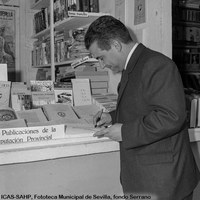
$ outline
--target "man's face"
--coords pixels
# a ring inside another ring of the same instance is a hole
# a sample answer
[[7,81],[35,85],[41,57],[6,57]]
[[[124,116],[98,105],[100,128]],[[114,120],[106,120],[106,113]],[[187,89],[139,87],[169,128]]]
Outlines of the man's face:
[[95,58],[99,61],[101,67],[104,68],[108,68],[113,71],[114,74],[118,73],[122,71],[118,61],[120,56],[118,51],[117,50],[114,45],[111,45],[111,49],[107,50],[104,50],[100,49],[97,43],[98,42],[93,42],[89,49],[90,52],[93,56]]

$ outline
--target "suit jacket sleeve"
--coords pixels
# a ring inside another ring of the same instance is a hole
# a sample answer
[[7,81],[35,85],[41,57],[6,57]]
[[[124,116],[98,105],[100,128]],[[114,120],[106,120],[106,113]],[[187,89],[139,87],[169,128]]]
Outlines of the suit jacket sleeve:
[[143,98],[148,108],[148,113],[137,118],[133,121],[125,122],[122,127],[122,134],[123,146],[126,148],[132,148],[150,144],[163,139],[179,133],[183,128],[185,124],[186,117],[185,102],[185,98],[181,79],[177,68],[173,62],[169,59],[162,59],[158,58],[153,58],[144,64],[145,66],[143,69],[141,77],[142,90]]

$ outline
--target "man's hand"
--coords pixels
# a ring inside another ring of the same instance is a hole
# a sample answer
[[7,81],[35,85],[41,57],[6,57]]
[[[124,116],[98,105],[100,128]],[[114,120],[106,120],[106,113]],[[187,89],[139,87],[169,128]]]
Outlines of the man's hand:
[[107,126],[111,124],[112,120],[112,119],[109,113],[104,113],[103,111],[99,111],[93,118],[93,123],[95,127]]
[[122,141],[121,130],[121,128],[122,124],[118,123],[117,123],[113,125],[108,127],[108,128],[103,127],[92,136],[100,138],[103,137],[107,137],[111,139],[111,140],[118,141],[118,142]]

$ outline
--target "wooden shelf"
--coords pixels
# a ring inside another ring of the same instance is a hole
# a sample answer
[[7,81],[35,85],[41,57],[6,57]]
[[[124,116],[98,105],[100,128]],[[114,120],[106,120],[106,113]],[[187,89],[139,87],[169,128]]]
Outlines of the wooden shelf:
[[55,26],[54,27],[56,31],[65,30],[63,29],[67,30],[65,29],[69,30],[74,29],[81,27],[84,27],[88,25],[98,18],[99,17],[103,15],[107,15],[104,13],[88,13],[88,17],[70,17],[60,22],[56,22]]
[[[58,63],[54,63],[56,67],[57,66],[67,65],[71,65],[71,63],[75,60],[69,60],[62,62]],[[31,66],[34,68],[47,68],[51,67],[51,63],[48,64],[35,66]]]
[[187,44],[182,43],[184,42],[180,43],[182,41],[175,42],[177,41],[173,41],[173,47],[178,48],[194,48],[192,49],[196,48],[194,49],[200,49],[200,45],[198,44],[194,45],[190,44],[192,45],[188,44]]
[[180,25],[190,27],[196,27],[200,28],[200,22],[186,21],[173,21],[173,25]]
[[199,72],[195,72],[183,71],[185,74],[192,75],[200,75],[200,69]]
[[[60,67],[68,65],[68,66],[72,64],[72,63],[77,61],[80,59],[71,59],[73,60],[69,60],[57,63],[59,62],[57,62],[56,61],[55,66],[60,66]],[[35,68],[47,68],[51,67],[51,66],[50,62],[49,64],[34,66],[31,67]],[[94,58],[91,58],[87,61],[85,62],[98,62],[98,60]]]
[[200,7],[193,7],[185,5],[179,5],[178,7],[182,9],[184,9],[195,10],[200,11]]
[[[57,21],[54,25],[54,5],[53,0],[39,0],[38,2],[34,3],[31,7],[31,9],[40,11],[43,8],[48,8],[49,6],[50,16],[50,27],[40,32],[33,35],[32,38],[33,39],[43,40],[49,36],[50,40],[50,49],[51,55],[53,55],[54,55],[55,51],[54,47],[55,45],[55,32],[60,31],[62,31],[66,33],[70,30],[73,30],[79,28],[86,27],[99,17],[103,15],[110,15],[105,13],[82,12],[72,11],[68,11],[68,15],[69,17],[61,21]],[[68,60],[63,62],[57,63],[55,62],[55,58],[56,57],[52,56],[50,57],[50,62],[48,59],[49,64],[42,65],[36,66],[32,66],[35,68],[51,68],[51,75],[53,82],[55,79],[55,67],[62,66],[70,65],[76,60]]]
[[[88,25],[98,18],[99,17],[103,15],[109,15],[105,13],[88,13],[88,17],[69,17],[63,20],[64,21],[59,21],[54,24],[54,30],[57,31],[66,30],[68,31],[74,29],[81,28],[79,27],[84,27]],[[32,36],[32,38],[38,38],[44,36],[42,35],[50,34],[50,29],[48,26],[48,28]]]

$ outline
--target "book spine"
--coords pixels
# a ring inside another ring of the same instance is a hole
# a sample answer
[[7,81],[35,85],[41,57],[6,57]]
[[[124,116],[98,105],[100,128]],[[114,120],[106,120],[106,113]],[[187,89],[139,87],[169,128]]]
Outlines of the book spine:
[[197,99],[193,99],[191,102],[191,106],[190,119],[190,126],[191,128],[195,128],[197,123],[197,103],[198,103]]

